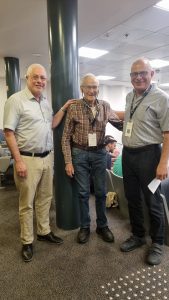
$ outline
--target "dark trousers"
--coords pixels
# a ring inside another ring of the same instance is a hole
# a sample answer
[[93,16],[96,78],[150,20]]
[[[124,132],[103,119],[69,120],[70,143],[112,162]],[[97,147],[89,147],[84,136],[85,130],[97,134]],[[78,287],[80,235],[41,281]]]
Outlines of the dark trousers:
[[160,159],[161,153],[161,145],[152,145],[141,148],[143,149],[132,149],[124,147],[123,151],[122,160],[123,171],[124,187],[126,197],[128,201],[128,204],[130,220],[133,235],[140,237],[143,237],[145,234],[144,222],[143,207],[143,195],[147,206],[150,219],[150,234],[153,243],[163,244],[164,238],[164,212],[163,203],[160,194],[160,186],[153,195],[149,189],[148,185],[156,176],[156,170]]

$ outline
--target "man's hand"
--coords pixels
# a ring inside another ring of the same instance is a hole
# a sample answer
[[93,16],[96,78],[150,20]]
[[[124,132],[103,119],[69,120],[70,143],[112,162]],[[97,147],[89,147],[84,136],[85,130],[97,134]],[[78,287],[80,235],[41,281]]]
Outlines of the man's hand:
[[27,169],[25,163],[21,160],[20,160],[15,163],[16,171],[17,175],[22,178],[26,178],[27,176]]
[[75,103],[77,101],[74,99],[70,99],[72,100],[68,100],[62,107],[62,109],[64,109],[66,111],[70,105]]
[[74,168],[72,163],[67,163],[65,169],[68,176],[72,178],[74,174]]
[[168,166],[165,164],[159,163],[156,171],[156,178],[162,180],[166,179],[168,176]]

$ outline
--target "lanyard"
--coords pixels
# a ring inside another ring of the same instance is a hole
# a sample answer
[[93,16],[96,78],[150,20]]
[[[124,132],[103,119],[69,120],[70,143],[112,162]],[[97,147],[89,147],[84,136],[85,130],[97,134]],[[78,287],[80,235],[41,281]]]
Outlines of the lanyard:
[[88,113],[89,122],[91,123],[92,127],[93,128],[96,122],[99,112],[99,103],[97,99],[96,100],[96,114],[94,118],[91,108],[86,101],[84,97],[82,100],[83,100],[84,105],[86,109],[87,115]]
[[135,95],[136,95],[135,92],[132,100],[132,102],[130,110],[130,120],[131,120],[136,110],[139,106],[144,98],[147,96],[151,89],[152,85],[150,85],[148,89],[143,93],[143,95],[136,106],[133,108]]

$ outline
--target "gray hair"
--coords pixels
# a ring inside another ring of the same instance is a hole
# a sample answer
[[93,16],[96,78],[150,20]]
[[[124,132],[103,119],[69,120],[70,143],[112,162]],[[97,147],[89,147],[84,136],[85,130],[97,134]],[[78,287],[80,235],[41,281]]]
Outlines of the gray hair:
[[99,81],[94,74],[90,73],[88,73],[82,77],[80,81],[80,86],[83,86],[85,81],[88,77],[92,78],[97,81],[98,85],[99,85]]
[[141,57],[139,58],[135,61],[133,63],[131,67],[133,67],[133,65],[134,65],[141,62],[141,63],[145,63],[143,64],[147,65],[148,68],[152,71],[153,71],[153,69],[150,63],[149,59],[148,59],[145,57]]
[[33,69],[38,68],[42,68],[45,72],[46,74],[46,69],[40,64],[32,64],[28,67],[25,77],[31,76],[30,75],[33,71]]

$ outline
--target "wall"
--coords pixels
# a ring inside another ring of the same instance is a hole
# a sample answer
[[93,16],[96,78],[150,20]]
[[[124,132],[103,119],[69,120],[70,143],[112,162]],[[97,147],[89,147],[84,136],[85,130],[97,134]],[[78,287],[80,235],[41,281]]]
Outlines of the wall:
[[[120,111],[124,111],[125,107],[125,104],[126,94],[132,89],[127,87],[121,86],[112,86],[100,85],[99,93],[99,97],[97,98],[105,100],[110,103],[111,108],[114,110]],[[106,135],[111,135],[116,139],[118,143],[121,143],[121,139],[122,133],[110,124],[108,123],[106,127]]]
[[5,79],[0,78],[0,126],[1,130],[3,127],[3,115],[4,105],[7,98],[6,85]]

